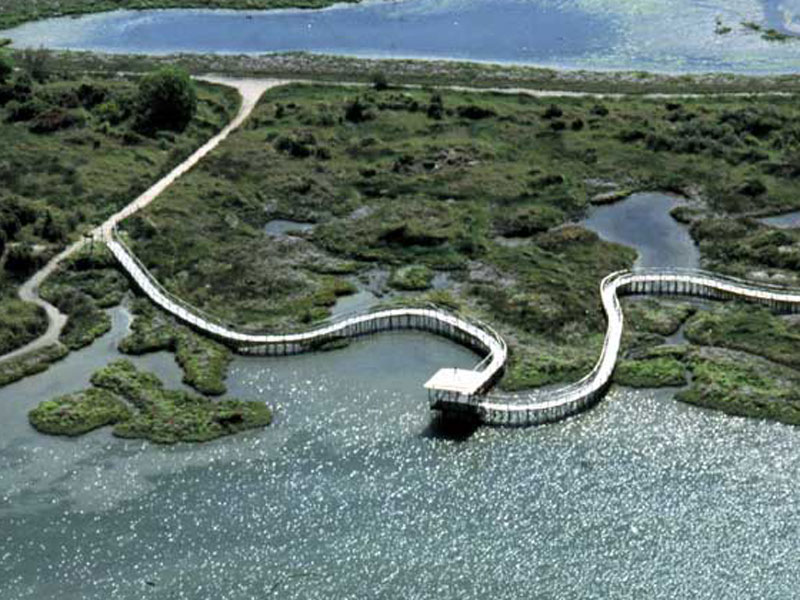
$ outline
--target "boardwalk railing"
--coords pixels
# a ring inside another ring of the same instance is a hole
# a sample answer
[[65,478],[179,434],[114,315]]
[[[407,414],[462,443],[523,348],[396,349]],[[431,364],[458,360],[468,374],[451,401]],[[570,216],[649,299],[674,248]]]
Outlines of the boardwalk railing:
[[704,271],[672,268],[661,268],[615,272],[603,279],[600,287],[601,299],[607,317],[607,329],[600,357],[591,372],[578,382],[541,393],[505,394],[490,392],[477,408],[479,417],[484,423],[524,426],[556,421],[582,411],[601,398],[610,383],[619,353],[624,321],[619,296],[629,294],[670,294],[696,296],[720,300],[739,300],[763,304],[775,310],[787,312],[800,312],[800,290],[773,284],[762,284]]
[[488,325],[434,305],[379,308],[355,314],[339,316],[307,329],[284,334],[244,331],[193,306],[166,290],[130,250],[115,231],[105,240],[108,248],[135,283],[155,304],[197,330],[234,347],[243,353],[287,355],[314,350],[334,341],[390,330],[411,329],[428,331],[448,337],[486,355],[471,372],[474,391],[469,395],[472,402],[493,384],[502,371],[507,359],[507,347],[503,338]]
[[417,329],[443,335],[485,354],[485,358],[472,370],[442,369],[443,378],[433,377],[426,386],[435,393],[431,397],[432,407],[440,410],[471,413],[486,424],[525,426],[560,420],[584,410],[602,397],[610,384],[619,353],[625,317],[618,297],[628,294],[669,294],[697,296],[721,300],[735,299],[763,304],[779,311],[800,312],[800,290],[772,284],[762,284],[704,271],[667,268],[615,272],[605,277],[600,284],[600,296],[607,320],[607,328],[600,356],[593,369],[578,382],[545,391],[507,394],[490,391],[506,364],[508,353],[504,339],[490,326],[436,306],[385,308],[339,317],[307,330],[283,334],[243,331],[190,305],[164,289],[116,234],[107,239],[108,247],[129,275],[150,299],[165,310],[200,331],[234,346],[244,353],[290,354],[314,350],[332,341],[390,330]]

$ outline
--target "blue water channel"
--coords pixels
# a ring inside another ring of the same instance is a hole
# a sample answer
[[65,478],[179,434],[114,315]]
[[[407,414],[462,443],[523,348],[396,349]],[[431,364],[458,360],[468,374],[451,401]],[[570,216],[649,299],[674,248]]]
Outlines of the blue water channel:
[[[799,72],[800,40],[770,42],[741,25],[747,20],[795,34],[800,11],[796,0],[712,0],[700,3],[693,0],[575,0],[369,0],[359,4],[340,4],[324,10],[285,10],[248,12],[209,10],[168,10],[120,11],[77,18],[62,18],[24,25],[4,33],[21,46],[41,46],[114,52],[166,53],[182,52],[252,53],[299,51],[369,57],[435,58],[545,65],[553,67],[684,71]],[[731,31],[718,34],[717,20]]]

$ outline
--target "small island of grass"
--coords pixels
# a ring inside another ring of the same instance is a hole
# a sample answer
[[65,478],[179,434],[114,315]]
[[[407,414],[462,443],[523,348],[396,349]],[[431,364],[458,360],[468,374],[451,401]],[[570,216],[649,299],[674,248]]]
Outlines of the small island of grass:
[[91,380],[94,387],[88,390],[42,402],[28,414],[30,422],[39,432],[57,435],[77,436],[107,425],[114,425],[113,434],[118,437],[147,439],[157,443],[204,442],[245,430],[268,426],[272,418],[271,410],[263,403],[228,399],[217,401],[182,391],[164,389],[162,382],[152,373],[138,371],[130,361],[119,360],[94,373]]

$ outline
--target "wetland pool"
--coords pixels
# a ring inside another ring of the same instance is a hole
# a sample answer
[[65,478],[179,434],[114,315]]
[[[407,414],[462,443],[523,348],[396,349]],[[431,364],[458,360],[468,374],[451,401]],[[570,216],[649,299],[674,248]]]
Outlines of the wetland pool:
[[700,267],[700,252],[690,235],[687,226],[676,221],[670,214],[671,209],[686,203],[683,198],[654,191],[634,194],[620,201],[607,205],[591,207],[588,216],[578,224],[596,233],[603,239],[635,248],[639,254],[634,267],[665,267],[696,268]]

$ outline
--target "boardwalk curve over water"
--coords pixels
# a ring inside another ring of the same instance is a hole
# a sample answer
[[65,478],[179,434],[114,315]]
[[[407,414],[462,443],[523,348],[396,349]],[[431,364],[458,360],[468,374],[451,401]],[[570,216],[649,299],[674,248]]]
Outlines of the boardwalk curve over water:
[[432,409],[475,416],[483,423],[495,425],[527,426],[561,420],[584,410],[602,397],[609,386],[618,358],[625,319],[618,297],[628,294],[667,294],[696,296],[720,300],[739,300],[762,304],[783,312],[800,312],[800,291],[780,286],[759,284],[706,271],[662,268],[615,272],[604,278],[600,285],[600,294],[607,320],[607,329],[600,357],[591,372],[578,382],[543,392],[508,394],[493,393],[491,388],[501,375],[508,357],[507,345],[501,336],[488,325],[457,315],[439,307],[420,308],[406,307],[378,310],[343,317],[307,331],[283,334],[244,332],[205,314],[166,291],[116,235],[105,241],[112,253],[141,290],[157,305],[198,330],[236,347],[239,351],[269,354],[288,354],[314,350],[336,340],[396,329],[417,329],[444,335],[487,355],[473,370],[443,368],[426,383]]

